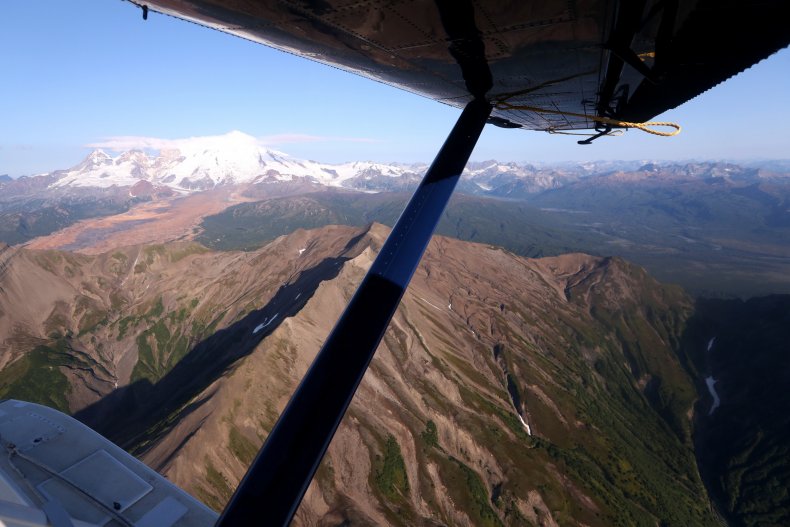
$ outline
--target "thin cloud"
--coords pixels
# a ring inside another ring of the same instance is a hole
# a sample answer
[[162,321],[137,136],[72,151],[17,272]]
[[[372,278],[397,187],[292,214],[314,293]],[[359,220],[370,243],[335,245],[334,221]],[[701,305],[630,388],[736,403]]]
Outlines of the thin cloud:
[[368,143],[376,143],[381,141],[369,138],[326,136],[290,133],[271,135],[256,138],[237,131],[226,134],[215,136],[205,136],[175,139],[170,139],[142,136],[112,136],[99,141],[86,144],[85,147],[105,149],[118,152],[136,149],[157,151],[175,149],[183,150],[201,145],[226,141],[239,141],[263,147],[285,144],[328,142]]
[[159,150],[176,149],[183,145],[188,139],[175,140],[159,138],[138,136],[117,136],[107,138],[101,141],[87,144],[85,146],[91,148],[97,148],[118,151],[123,151],[135,149],[146,149]]
[[260,137],[259,139],[264,145],[281,144],[303,143],[326,142],[339,142],[362,143],[377,143],[382,141],[376,139],[368,138],[333,136],[320,136],[304,134],[286,133]]

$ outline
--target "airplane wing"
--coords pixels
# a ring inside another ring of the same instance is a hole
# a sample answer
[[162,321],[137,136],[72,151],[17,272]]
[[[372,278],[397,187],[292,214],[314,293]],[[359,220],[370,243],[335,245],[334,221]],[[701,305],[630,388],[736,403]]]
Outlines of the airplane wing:
[[549,0],[538,2],[511,0],[142,0],[133,3],[336,67],[461,108],[478,95],[496,103],[490,122],[504,126],[541,130],[587,129],[602,125],[602,118],[632,122],[643,122],[685,102],[790,44],[787,22],[790,17],[790,3],[785,0],[748,1],[742,0]]
[[8,399],[0,402],[0,442],[4,455],[0,457],[0,526],[17,527],[97,527],[110,524],[143,527],[176,527],[213,525],[217,518],[217,514],[117,446],[73,418],[46,406]]

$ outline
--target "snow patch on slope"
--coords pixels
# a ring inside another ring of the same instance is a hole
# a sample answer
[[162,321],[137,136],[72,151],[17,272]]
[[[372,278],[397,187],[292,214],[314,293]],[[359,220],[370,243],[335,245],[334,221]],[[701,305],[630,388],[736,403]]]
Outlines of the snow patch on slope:
[[705,380],[707,387],[713,399],[713,403],[709,411],[708,415],[712,415],[716,409],[720,406],[720,399],[718,394],[715,388],[715,385],[718,381],[711,376],[707,376]]
[[265,319],[264,322],[256,326],[253,331],[253,334],[256,334],[270,325],[277,318],[279,314],[276,314],[271,317],[271,319]]

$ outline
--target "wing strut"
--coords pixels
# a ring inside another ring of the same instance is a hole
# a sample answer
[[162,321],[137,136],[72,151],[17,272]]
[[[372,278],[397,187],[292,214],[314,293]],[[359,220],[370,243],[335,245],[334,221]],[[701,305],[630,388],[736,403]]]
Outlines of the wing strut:
[[487,101],[477,99],[468,103],[415,193],[404,210],[373,264],[320,351],[219,519],[217,526],[260,525],[289,525],[364,374],[436,227],[491,111]]

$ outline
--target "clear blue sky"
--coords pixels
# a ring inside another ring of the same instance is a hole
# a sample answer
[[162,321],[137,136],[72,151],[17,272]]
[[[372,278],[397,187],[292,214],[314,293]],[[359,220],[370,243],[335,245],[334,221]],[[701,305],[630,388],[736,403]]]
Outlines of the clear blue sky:
[[[257,137],[296,134],[326,138],[322,141],[281,143],[273,146],[297,157],[336,163],[349,160],[403,161],[430,161],[460,111],[414,95],[211,30],[154,13],[143,23],[139,9],[121,0],[1,0],[0,39],[0,172],[16,176],[72,167],[90,151],[87,145],[118,136],[141,136],[174,139],[239,130]],[[607,138],[590,147],[576,146],[574,138],[487,127],[472,158],[535,162],[607,159],[741,159],[790,157],[790,141],[786,127],[790,117],[790,51],[785,50],[712,90],[659,118],[680,122],[685,129],[679,137],[666,139],[631,131],[621,138]],[[347,138],[366,139],[370,142],[351,141]]]

